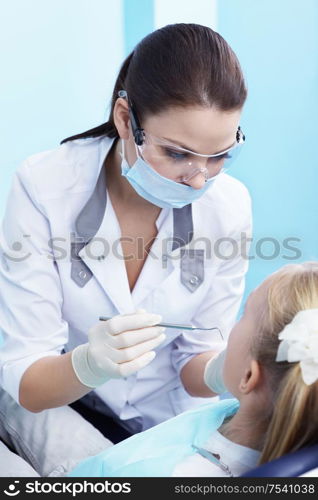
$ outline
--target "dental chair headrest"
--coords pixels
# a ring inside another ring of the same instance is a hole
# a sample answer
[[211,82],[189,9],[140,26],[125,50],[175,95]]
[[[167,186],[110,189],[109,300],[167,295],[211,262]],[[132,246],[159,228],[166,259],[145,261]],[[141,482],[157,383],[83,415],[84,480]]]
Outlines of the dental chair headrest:
[[268,463],[261,465],[245,473],[242,477],[298,477],[305,473],[318,467],[318,445],[303,448],[293,453],[285,455]]

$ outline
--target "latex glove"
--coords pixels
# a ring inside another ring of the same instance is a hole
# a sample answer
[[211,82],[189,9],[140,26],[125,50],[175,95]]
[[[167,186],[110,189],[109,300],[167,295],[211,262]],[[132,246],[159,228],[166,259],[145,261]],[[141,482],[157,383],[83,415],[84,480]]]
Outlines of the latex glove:
[[153,349],[163,342],[167,336],[163,333],[165,328],[156,326],[162,319],[161,315],[148,313],[138,309],[136,313],[115,316],[109,320],[99,322],[90,329],[88,335],[89,342],[76,347],[72,352],[72,365],[78,379],[86,386],[94,388],[113,378],[126,377],[136,372],[151,362],[156,355]]
[[227,389],[224,384],[223,377],[223,370],[224,362],[226,354],[226,350],[223,350],[216,356],[210,359],[207,363],[205,367],[204,374],[204,382],[214,393],[221,394],[227,391]]

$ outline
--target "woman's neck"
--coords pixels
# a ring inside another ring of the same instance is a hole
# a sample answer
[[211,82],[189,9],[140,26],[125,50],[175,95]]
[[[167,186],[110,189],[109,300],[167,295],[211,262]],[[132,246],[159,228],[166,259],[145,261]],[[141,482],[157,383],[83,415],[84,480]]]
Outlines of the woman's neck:
[[107,171],[106,179],[107,187],[110,192],[113,199],[120,200],[121,205],[130,206],[128,207],[144,210],[151,210],[155,206],[140,196],[138,194],[130,184],[125,177],[121,175],[121,157],[119,153],[121,152],[121,139],[119,138],[112,147],[105,161],[106,173]]
[[265,436],[268,426],[268,421],[261,417],[259,414],[249,415],[243,410],[239,409],[238,411],[230,420],[225,422],[218,430],[224,437],[237,444],[248,447],[255,450],[261,451],[263,448]]

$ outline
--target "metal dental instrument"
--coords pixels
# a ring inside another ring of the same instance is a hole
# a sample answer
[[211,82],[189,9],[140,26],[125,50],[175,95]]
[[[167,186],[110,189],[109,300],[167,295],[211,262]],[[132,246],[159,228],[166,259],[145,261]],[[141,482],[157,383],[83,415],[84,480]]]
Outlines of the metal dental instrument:
[[[219,328],[218,327],[204,328],[196,327],[192,325],[171,324],[167,323],[159,323],[155,326],[160,326],[168,328],[184,330],[188,330],[192,331],[197,330],[202,330],[206,331],[213,330],[218,330],[221,336],[222,340],[224,340],[223,336]],[[99,319],[101,321],[106,321],[112,318],[110,317],[101,316]]]
[[216,457],[213,453],[203,448],[197,447],[198,446],[192,444],[192,448],[198,453],[205,458],[213,463],[214,463],[220,467],[228,476],[233,477],[233,475],[231,471],[227,465],[226,465],[218,459]]

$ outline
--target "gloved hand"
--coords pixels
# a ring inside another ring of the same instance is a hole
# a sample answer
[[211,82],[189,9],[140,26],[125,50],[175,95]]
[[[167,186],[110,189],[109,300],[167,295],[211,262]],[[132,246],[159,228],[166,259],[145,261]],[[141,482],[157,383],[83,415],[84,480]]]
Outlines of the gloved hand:
[[208,361],[205,367],[204,374],[204,381],[207,386],[214,392],[218,394],[221,394],[227,391],[227,389],[224,384],[223,377],[223,370],[224,362],[226,354],[226,350],[222,350],[219,354],[212,358]]
[[137,310],[136,313],[115,316],[109,320],[99,322],[90,329],[88,335],[89,342],[78,346],[72,352],[72,365],[78,379],[86,386],[94,388],[113,378],[119,378],[128,376],[144,367],[153,360],[156,354],[153,350],[167,338],[163,333],[165,328],[156,326],[162,319],[161,315],[148,313],[143,310]]

